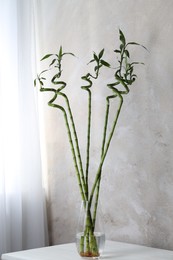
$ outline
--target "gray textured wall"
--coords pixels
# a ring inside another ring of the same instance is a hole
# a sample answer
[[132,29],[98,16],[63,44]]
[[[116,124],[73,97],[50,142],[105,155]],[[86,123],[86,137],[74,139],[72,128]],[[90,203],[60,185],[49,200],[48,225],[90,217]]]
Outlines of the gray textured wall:
[[[139,48],[131,48],[134,59],[143,61],[146,65],[137,68],[138,78],[132,87],[129,95],[125,97],[124,104],[116,132],[114,137],[104,166],[100,198],[102,207],[107,238],[119,241],[124,241],[173,250],[173,141],[172,137],[173,127],[172,113],[173,109],[173,24],[173,0],[167,0],[73,0],[62,1],[58,0],[41,0],[36,2],[37,27],[39,34],[38,42],[41,56],[47,53],[56,52],[61,43],[65,51],[73,52],[82,59],[73,60],[69,57],[64,64],[64,78],[69,83],[70,96],[77,123],[82,154],[84,157],[86,136],[85,132],[86,122],[84,118],[86,114],[86,94],[80,89],[81,81],[80,76],[88,71],[85,63],[91,59],[92,51],[99,51],[104,47],[107,52],[107,59],[113,63],[113,57],[110,51],[118,47],[118,29],[121,28],[129,41],[136,41],[141,43],[149,49],[149,53]],[[51,240],[53,244],[74,241],[78,205],[80,200],[73,163],[62,115],[56,111],[46,106],[47,98],[45,94],[43,99],[46,146],[45,160],[47,160],[48,208]],[[106,82],[113,80],[111,72],[101,76],[98,85],[99,92],[94,99],[94,108],[93,121],[95,125],[93,129],[91,154],[92,158],[90,168],[91,174],[95,174],[99,156],[99,147],[103,114],[102,99]]]

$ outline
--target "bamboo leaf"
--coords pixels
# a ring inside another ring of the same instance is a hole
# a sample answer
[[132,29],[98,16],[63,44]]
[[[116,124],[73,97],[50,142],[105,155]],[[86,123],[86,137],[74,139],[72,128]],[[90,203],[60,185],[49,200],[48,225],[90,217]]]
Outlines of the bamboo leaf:
[[35,79],[34,82],[34,87],[36,87],[36,83],[37,79]]
[[99,68],[100,67],[96,66],[94,67],[94,71],[97,71]]
[[97,63],[99,63],[99,59],[94,51],[93,55],[94,59]]
[[43,83],[39,78],[39,82],[43,87],[44,84]]
[[56,59],[53,59],[49,66],[51,66],[55,63]]
[[95,53],[94,52],[94,56],[93,54],[95,61],[99,62],[99,59]]
[[44,56],[41,60],[41,61],[48,58],[54,54],[48,54]]
[[44,73],[49,70],[43,70],[39,75],[39,77]]
[[104,49],[102,49],[101,52],[100,52],[98,57],[100,58],[98,59],[101,59],[103,55],[104,51]]
[[104,60],[101,60],[101,64],[107,67],[110,67],[110,64]]
[[63,53],[62,56],[65,55],[71,55],[75,57],[75,55],[73,53],[69,52],[65,53]]
[[129,45],[135,45],[143,47],[144,49],[148,51],[148,49],[144,46],[138,43],[134,42],[129,42],[129,44],[128,42],[126,46]]
[[58,57],[59,56],[60,59],[62,56],[62,46],[60,46]]
[[124,45],[122,43],[120,46],[120,51],[122,51],[124,47]]
[[91,60],[86,64],[89,64],[95,61],[95,59],[93,59]]
[[119,36],[121,43],[122,41],[123,46],[127,45],[126,44],[126,40],[124,35],[122,31],[120,29],[119,32],[120,36]]
[[133,62],[129,65],[135,65],[133,64],[137,65],[136,64],[146,65],[144,63],[140,62]]
[[117,49],[113,51],[116,53],[121,53],[121,51]]
[[130,55],[128,50],[126,48],[125,53],[128,58],[130,58]]

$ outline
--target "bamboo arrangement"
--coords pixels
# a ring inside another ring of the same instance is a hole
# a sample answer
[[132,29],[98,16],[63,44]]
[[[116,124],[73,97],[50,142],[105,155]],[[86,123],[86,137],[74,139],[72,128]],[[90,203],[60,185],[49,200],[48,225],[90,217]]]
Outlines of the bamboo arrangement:
[[[139,45],[145,48],[145,47],[135,42],[126,42],[126,38],[121,30],[119,30],[119,36],[120,44],[119,49],[113,51],[119,56],[118,61],[118,67],[114,69],[115,82],[107,84],[107,87],[112,90],[112,94],[106,97],[106,103],[101,152],[100,161],[92,187],[90,188],[88,184],[89,175],[90,153],[91,122],[92,114],[92,90],[93,80],[95,81],[99,76],[100,71],[102,67],[110,68],[113,70],[108,62],[103,59],[104,53],[104,49],[101,50],[98,55],[94,51],[92,60],[88,63],[94,63],[95,65],[93,74],[89,73],[81,77],[86,84],[80,87],[88,93],[88,116],[87,133],[86,156],[86,165],[84,171],[79,145],[77,133],[72,111],[68,97],[63,91],[66,86],[66,82],[60,80],[62,73],[62,60],[66,54],[67,55],[76,56],[72,53],[64,53],[61,45],[58,54],[47,54],[40,60],[42,61],[46,59],[52,58],[51,62],[48,68],[40,73],[34,81],[34,85],[39,84],[41,92],[52,92],[52,97],[48,104],[50,106],[61,110],[63,114],[73,158],[77,178],[82,201],[83,201],[85,206],[87,205],[87,218],[84,233],[80,240],[80,256],[99,257],[99,250],[94,232],[96,219],[99,194],[102,172],[102,168],[111,142],[123,104],[123,96],[129,93],[129,88],[135,80],[137,76],[134,72],[134,66],[138,64],[144,64],[139,62],[130,62],[130,58],[129,45]],[[108,125],[110,114],[110,101],[116,98],[120,101],[119,102],[111,128],[110,132],[108,134]],[[45,76],[52,68],[57,71],[50,81],[53,87],[49,88],[44,86],[47,80]],[[59,104],[58,101],[59,96],[65,99],[66,107]],[[94,204],[94,211],[91,215],[91,205]]]

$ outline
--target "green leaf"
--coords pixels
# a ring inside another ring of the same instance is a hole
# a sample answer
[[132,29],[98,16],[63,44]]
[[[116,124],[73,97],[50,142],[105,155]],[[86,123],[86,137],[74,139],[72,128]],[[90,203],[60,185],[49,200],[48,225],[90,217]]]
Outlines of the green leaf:
[[131,65],[135,65],[133,64],[137,65],[136,64],[146,65],[144,63],[140,62],[132,62]]
[[121,51],[117,49],[113,51],[116,53],[121,53]]
[[101,60],[101,64],[107,67],[110,67],[110,64],[107,62],[103,60]]
[[101,59],[103,55],[104,51],[104,49],[102,49],[101,52],[100,52],[98,57],[100,58],[98,59]]
[[94,71],[97,71],[99,68],[100,67],[96,66],[94,67]]
[[95,59],[93,59],[89,61],[90,62],[86,64],[88,64],[91,63],[95,61]]
[[132,76],[133,79],[134,77],[137,78],[137,76],[138,75],[134,74]]
[[94,56],[93,54],[95,61],[99,62],[99,59],[95,53],[94,52]]
[[131,42],[127,43],[127,45],[141,45],[138,43],[134,42]]
[[71,55],[75,57],[75,55],[73,53],[69,52],[65,53],[63,53],[62,56],[65,55]]
[[44,70],[39,74],[38,78],[39,77],[44,73],[49,70]]
[[62,56],[62,46],[60,46],[58,57],[59,56],[60,59]]
[[148,49],[144,46],[138,43],[134,42],[130,42],[126,44],[129,45],[137,45],[142,47],[146,50],[148,51]]
[[44,56],[41,60],[41,61],[48,58],[54,54],[48,54]]
[[120,29],[119,31],[120,37],[119,35],[120,40],[125,47],[126,43],[125,37],[122,31]]
[[39,78],[39,82],[43,87],[44,84],[43,83]]
[[129,69],[130,75],[132,75],[133,71],[133,67],[131,67],[130,71]]
[[124,51],[127,57],[130,58],[130,55],[128,50],[126,50]]
[[122,43],[120,46],[120,50],[122,51],[124,47],[124,45]]
[[36,87],[36,83],[37,79],[35,79],[34,82],[34,87]]
[[55,63],[56,59],[53,59],[49,66],[51,66]]

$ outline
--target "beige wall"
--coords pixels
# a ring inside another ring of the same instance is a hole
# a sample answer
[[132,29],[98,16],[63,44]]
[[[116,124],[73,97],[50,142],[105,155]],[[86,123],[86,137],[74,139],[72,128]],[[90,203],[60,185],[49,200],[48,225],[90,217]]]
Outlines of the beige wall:
[[[123,109],[118,124],[117,130],[112,142],[104,167],[100,198],[102,207],[107,238],[119,241],[124,241],[173,250],[173,139],[172,135],[173,129],[173,122],[172,118],[173,106],[173,17],[172,13],[173,5],[173,0],[72,0],[40,0],[35,2],[37,9],[36,16],[38,20],[37,27],[39,34],[38,42],[40,50],[39,58],[47,53],[56,52],[61,44],[66,52],[74,52],[79,59],[68,58],[64,64],[64,78],[69,83],[70,96],[77,124],[82,153],[84,157],[86,136],[85,131],[86,123],[84,119],[86,115],[86,94],[80,89],[81,81],[80,76],[88,71],[85,65],[91,58],[92,51],[98,52],[104,47],[107,52],[107,60],[113,63],[114,57],[112,50],[118,47],[118,29],[123,30],[128,40],[140,42],[149,49],[148,53],[139,48],[132,48],[132,54],[135,59],[142,61],[146,64],[137,68],[138,78],[132,87],[129,95],[125,97]],[[46,106],[47,97],[44,93],[44,110],[46,130],[46,145],[48,192],[48,206],[51,242],[55,244],[74,241],[78,205],[80,200],[73,163],[62,114]],[[95,174],[99,156],[99,144],[101,137],[101,130],[103,110],[101,103],[106,82],[113,80],[111,72],[100,77],[98,84],[99,94],[95,96],[93,121],[95,125],[93,129],[91,153],[92,157],[90,170],[91,174]]]

